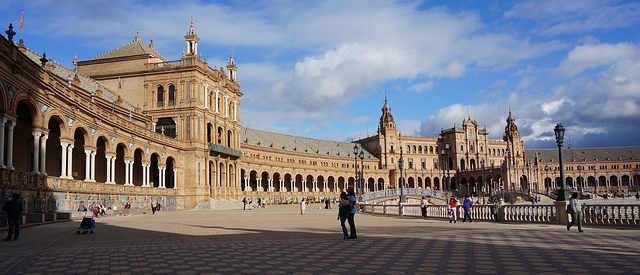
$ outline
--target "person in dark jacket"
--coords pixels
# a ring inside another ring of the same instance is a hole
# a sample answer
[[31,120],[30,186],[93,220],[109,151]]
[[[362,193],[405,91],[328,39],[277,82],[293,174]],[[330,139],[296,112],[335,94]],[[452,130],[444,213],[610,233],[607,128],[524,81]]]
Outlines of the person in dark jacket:
[[3,241],[9,241],[14,240],[18,240],[19,235],[20,223],[20,219],[22,215],[22,204],[20,200],[18,194],[13,194],[11,200],[5,203],[2,209],[7,214],[8,222],[8,236]]

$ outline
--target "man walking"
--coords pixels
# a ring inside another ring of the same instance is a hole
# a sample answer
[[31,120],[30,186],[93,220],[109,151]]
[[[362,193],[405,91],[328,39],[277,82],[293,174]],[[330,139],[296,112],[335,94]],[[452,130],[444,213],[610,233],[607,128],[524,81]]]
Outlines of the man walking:
[[571,210],[570,213],[572,219],[570,223],[567,225],[567,230],[571,230],[570,229],[573,225],[577,223],[579,232],[585,232],[582,230],[582,226],[583,212],[581,208],[581,205],[578,199],[578,193],[573,193],[570,199],[568,207]]
[[20,219],[22,215],[22,204],[19,200],[19,195],[14,193],[11,200],[5,203],[2,209],[7,214],[8,222],[8,237],[3,241],[9,241],[14,240],[18,240],[19,235],[20,223]]
[[473,221],[470,214],[471,213],[472,205],[473,205],[472,201],[469,196],[470,195],[466,195],[464,200],[463,203],[464,215],[463,222],[467,222],[466,221],[468,217],[470,223]]
[[348,221],[350,229],[350,235],[349,239],[356,239],[357,237],[355,224],[354,219],[354,217],[357,211],[357,206],[356,208],[357,201],[353,187],[349,187],[347,190],[349,205],[351,209],[351,210],[348,216]]
[[421,212],[423,218],[426,218],[427,216],[427,206],[428,202],[427,201],[426,196],[422,196],[422,198],[420,202]]

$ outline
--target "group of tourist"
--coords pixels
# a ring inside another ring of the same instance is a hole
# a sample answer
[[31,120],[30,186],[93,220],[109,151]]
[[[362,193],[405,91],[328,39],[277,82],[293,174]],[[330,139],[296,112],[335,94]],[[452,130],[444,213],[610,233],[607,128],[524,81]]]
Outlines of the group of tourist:
[[[357,211],[357,199],[353,187],[349,187],[346,192],[341,192],[340,197],[339,207],[338,214],[338,219],[340,222],[343,234],[343,239],[357,239],[357,236],[354,218]],[[345,223],[346,220],[349,224],[350,232],[348,232]]]
[[[249,210],[253,209],[254,207],[254,204],[252,199],[247,200],[247,199],[245,196],[242,200],[243,206],[243,210],[246,210],[248,204],[249,208]],[[265,204],[261,197],[257,199],[257,204],[255,207],[260,208],[265,208]]]
[[[470,223],[474,221],[471,216],[471,212],[473,207],[473,202],[469,195],[465,195],[465,197],[462,203],[462,207],[464,211],[463,221],[464,223],[468,219]],[[458,199],[454,197],[451,197],[448,202],[450,223],[457,223],[458,207],[460,203]]]

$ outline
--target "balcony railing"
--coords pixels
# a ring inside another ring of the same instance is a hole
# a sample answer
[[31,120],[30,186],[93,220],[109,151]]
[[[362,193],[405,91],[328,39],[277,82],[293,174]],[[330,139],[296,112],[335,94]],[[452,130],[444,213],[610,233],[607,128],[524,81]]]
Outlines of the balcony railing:
[[227,155],[233,157],[238,158],[241,156],[241,152],[227,147],[225,147],[219,144],[209,143],[209,146],[210,152],[220,154]]

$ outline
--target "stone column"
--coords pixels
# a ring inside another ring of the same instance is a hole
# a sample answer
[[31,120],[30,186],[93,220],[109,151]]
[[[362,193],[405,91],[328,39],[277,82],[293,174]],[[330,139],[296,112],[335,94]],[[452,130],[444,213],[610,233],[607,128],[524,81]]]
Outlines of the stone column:
[[108,154],[105,154],[106,164],[106,178],[105,183],[109,184],[112,181],[111,176],[111,171],[112,167],[111,166],[111,162],[110,160],[112,156]]
[[173,189],[177,189],[177,168],[174,168],[173,171],[173,175],[174,185]]
[[91,177],[91,150],[85,149],[85,177],[84,181],[90,181]]
[[41,149],[40,158],[40,174],[47,176],[46,175],[46,142],[48,138],[48,135],[46,134],[42,134],[40,141],[40,151]]
[[129,182],[130,176],[130,161],[128,160],[124,160],[125,166],[125,180],[124,185],[130,185],[130,180]]
[[166,188],[165,185],[165,167],[159,167],[159,188]]
[[272,187],[273,179],[269,179],[267,180],[268,184],[267,189],[268,192],[272,192]]
[[66,142],[62,141],[60,141],[60,144],[62,148],[61,155],[61,174],[60,178],[68,178],[67,169],[67,163],[68,145],[70,145]]
[[73,155],[74,144],[69,144],[69,146],[67,150],[68,157],[67,158],[67,175],[69,179],[73,179],[72,173]]
[[12,164],[13,156],[13,142],[14,132],[15,122],[11,122],[13,123],[9,124],[8,134],[7,149],[8,149],[7,156],[6,168],[10,170],[14,170],[15,169]]
[[115,167],[116,156],[114,155],[112,155],[110,160],[112,169],[111,170],[111,181],[114,185],[116,183],[115,180]]
[[150,187],[149,184],[149,168],[150,164],[144,163],[142,164],[143,168],[143,181],[142,186],[145,187]]
[[6,121],[7,123],[7,118],[5,117],[0,117],[0,168],[4,168],[6,167],[5,165],[4,148],[5,126]]
[[91,178],[91,182],[95,182],[95,159],[96,151],[91,151],[90,157],[91,159]]
[[302,193],[303,192],[307,191],[306,182],[306,180],[302,180],[301,189]]
[[40,139],[41,133],[37,131],[33,131],[32,133],[33,137],[33,157],[32,161],[33,167],[32,173],[37,174],[39,174],[39,156],[40,148],[39,150],[40,145],[39,141]]

